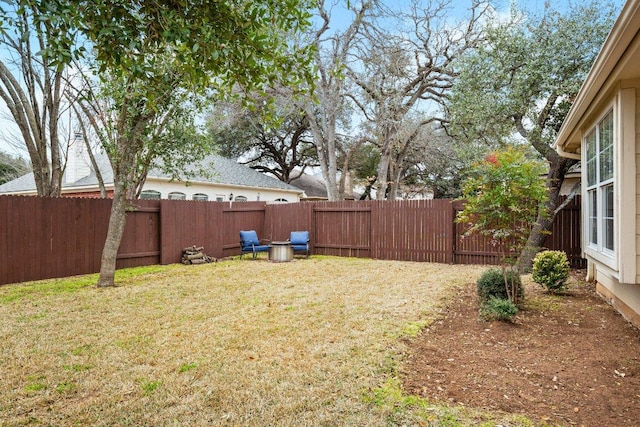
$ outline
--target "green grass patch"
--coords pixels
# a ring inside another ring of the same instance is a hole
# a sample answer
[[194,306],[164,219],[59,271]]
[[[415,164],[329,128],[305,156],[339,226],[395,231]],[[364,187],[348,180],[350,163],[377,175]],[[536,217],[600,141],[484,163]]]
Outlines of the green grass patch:
[[460,406],[451,406],[433,402],[418,396],[405,393],[399,380],[393,377],[388,379],[379,387],[368,391],[363,394],[363,400],[367,403],[379,407],[388,414],[387,419],[388,425],[405,425],[407,420],[412,420],[411,425],[416,425],[432,427],[466,427],[470,426],[485,427],[494,427],[498,425],[505,425],[523,427],[532,427],[538,425],[525,416],[515,415],[493,414]]
[[69,382],[64,382],[57,384],[55,390],[59,393],[67,393],[71,392],[75,389],[75,385],[73,383]]
[[536,298],[530,298],[525,300],[525,307],[528,309],[543,312],[556,312],[561,310],[563,301],[561,296],[550,294],[546,294],[544,295],[537,295]]
[[196,368],[199,365],[196,363],[186,363],[182,365],[181,365],[179,369],[179,373],[182,373],[187,372]]
[[139,379],[138,382],[141,388],[145,395],[149,395],[153,393],[160,385],[160,381],[155,380],[153,381],[145,379]]
[[80,346],[73,348],[70,352],[70,354],[74,356],[79,356],[88,354],[92,347],[91,345],[87,344],[85,345]]
[[406,323],[401,333],[404,336],[412,338],[416,337],[424,328],[431,323],[427,321],[414,321]]
[[391,410],[393,412],[406,409],[410,407],[419,407],[423,408],[429,406],[426,400],[414,395],[406,395],[402,389],[400,381],[395,378],[388,378],[386,382],[379,387],[372,390],[363,396],[365,402]]
[[65,293],[72,293],[95,284],[97,280],[97,275],[86,275],[60,279],[52,279],[33,282],[27,282],[19,284],[11,284],[0,287],[0,303],[7,303],[25,298],[33,300],[37,298]]
[[170,272],[176,269],[182,268],[181,264],[175,264],[171,265],[156,265],[128,268],[116,270],[115,275],[115,280],[116,286],[122,282],[126,282],[130,279],[138,279],[142,276],[151,275],[156,275],[161,273]]
[[46,389],[46,385],[42,382],[38,381],[34,382],[32,382],[26,385],[24,389],[27,391],[31,392],[40,391]]
[[[36,281],[5,285],[0,287],[0,303],[7,303],[22,299],[27,299],[34,300],[42,297],[77,292],[81,290],[95,286],[98,279],[98,274],[85,275]],[[155,275],[176,269],[176,265],[162,266],[157,265],[122,269],[116,271],[115,278],[116,284],[128,283],[132,283],[132,279],[140,278],[143,276]]]

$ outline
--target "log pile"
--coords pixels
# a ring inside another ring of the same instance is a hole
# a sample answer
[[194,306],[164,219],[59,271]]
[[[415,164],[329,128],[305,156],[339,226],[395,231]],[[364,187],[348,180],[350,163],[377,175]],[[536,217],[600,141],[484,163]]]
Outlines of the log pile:
[[213,262],[218,261],[214,258],[209,256],[204,253],[204,247],[191,246],[183,249],[182,252],[182,263],[186,265],[195,264],[200,264]]

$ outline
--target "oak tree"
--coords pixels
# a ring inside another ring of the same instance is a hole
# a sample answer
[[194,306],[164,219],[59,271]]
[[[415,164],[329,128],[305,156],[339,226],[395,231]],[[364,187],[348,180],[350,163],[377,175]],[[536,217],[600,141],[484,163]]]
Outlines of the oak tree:
[[546,184],[548,199],[540,212],[519,261],[521,272],[530,269],[533,257],[539,250],[552,226],[554,217],[561,205],[560,188],[565,175],[575,160],[560,157],[551,146],[575,95],[579,89],[612,24],[612,10],[597,2],[584,5],[573,5],[565,12],[551,9],[548,3],[541,17],[514,10],[510,21],[487,27],[487,42],[466,56],[459,66],[459,74],[447,106],[451,125],[449,129],[455,136],[475,144],[482,140],[494,145],[509,141],[530,144],[547,163]]

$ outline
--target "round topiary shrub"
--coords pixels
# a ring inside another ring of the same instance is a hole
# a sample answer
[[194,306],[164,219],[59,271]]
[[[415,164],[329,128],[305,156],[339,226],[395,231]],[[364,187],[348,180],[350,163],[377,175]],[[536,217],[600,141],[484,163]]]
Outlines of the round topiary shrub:
[[565,252],[561,251],[542,251],[537,254],[533,261],[532,280],[539,284],[551,292],[558,292],[566,289],[567,285],[566,283],[569,277],[570,266]]
[[511,321],[517,313],[518,309],[512,302],[507,299],[496,298],[492,296],[486,301],[484,303],[481,308],[481,314],[485,319],[490,320]]
[[[498,268],[493,268],[484,272],[477,281],[477,293],[482,304],[488,301],[491,297],[509,300],[502,270]],[[518,300],[521,300],[524,296],[524,288],[523,288],[520,276],[517,272],[511,269],[507,269],[507,278],[510,284],[513,279],[518,290]]]

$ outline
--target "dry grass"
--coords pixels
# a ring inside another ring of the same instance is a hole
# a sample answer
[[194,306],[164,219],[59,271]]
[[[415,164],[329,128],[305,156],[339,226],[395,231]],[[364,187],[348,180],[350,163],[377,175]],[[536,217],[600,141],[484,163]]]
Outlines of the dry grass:
[[177,265],[119,272],[117,288],[103,290],[91,286],[96,276],[91,276],[0,287],[0,425],[234,425],[251,426],[274,425],[385,425],[403,415],[390,415],[388,406],[372,403],[371,392],[391,379],[401,351],[398,336],[414,333],[436,315],[441,298],[457,286],[474,281],[482,271],[482,267],[317,257],[288,263],[236,260],[197,266]]

